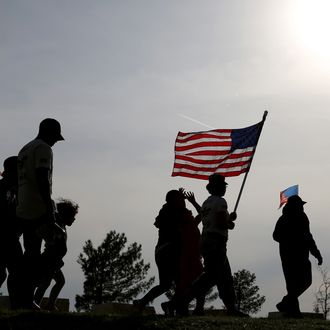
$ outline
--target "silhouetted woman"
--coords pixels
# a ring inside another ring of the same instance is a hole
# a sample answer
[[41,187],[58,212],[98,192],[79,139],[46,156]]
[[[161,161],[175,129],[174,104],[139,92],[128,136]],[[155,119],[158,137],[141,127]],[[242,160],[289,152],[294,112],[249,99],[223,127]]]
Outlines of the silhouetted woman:
[[158,241],[155,250],[155,259],[159,275],[159,284],[151,289],[143,298],[134,301],[134,305],[136,305],[142,309],[150,302],[170,289],[174,283],[176,283],[178,279],[178,274],[180,251],[180,232],[183,219],[188,216],[191,216],[191,211],[186,209],[184,195],[178,190],[170,190],[166,196],[166,204],[164,204],[158,215],[154,224],[157,229],[158,227]]

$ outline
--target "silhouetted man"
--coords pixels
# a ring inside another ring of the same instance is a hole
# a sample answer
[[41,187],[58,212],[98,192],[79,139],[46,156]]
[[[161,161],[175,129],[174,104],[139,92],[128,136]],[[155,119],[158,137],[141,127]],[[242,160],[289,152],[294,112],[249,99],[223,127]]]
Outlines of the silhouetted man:
[[318,260],[318,264],[321,265],[323,261],[320,252],[317,247],[310,230],[308,217],[304,212],[304,202],[299,196],[295,195],[288,198],[288,202],[283,209],[283,214],[277,221],[273,235],[274,240],[279,242],[279,248],[283,271],[286,283],[287,295],[283,297],[282,301],[276,305],[277,309],[290,317],[301,317],[298,298],[312,284],[312,277],[311,264],[309,260],[309,252]]
[[8,270],[7,286],[11,304],[11,308],[16,309],[20,304],[20,296],[21,292],[20,287],[20,276],[23,254],[22,248],[19,241],[20,231],[16,215],[17,197],[17,156],[13,156],[6,159],[3,164],[4,168],[3,177],[0,181],[0,253],[0,288],[6,278]]
[[23,235],[25,267],[25,300],[22,307],[29,309],[38,309],[38,307],[33,301],[33,295],[38,275],[38,260],[40,253],[42,238],[46,240],[52,240],[52,229],[55,225],[55,215],[54,204],[51,197],[52,189],[53,155],[51,147],[58,141],[64,140],[61,134],[61,127],[59,122],[55,119],[47,118],[40,123],[38,136],[22,148],[18,156],[18,197],[17,216],[21,219],[23,230]]

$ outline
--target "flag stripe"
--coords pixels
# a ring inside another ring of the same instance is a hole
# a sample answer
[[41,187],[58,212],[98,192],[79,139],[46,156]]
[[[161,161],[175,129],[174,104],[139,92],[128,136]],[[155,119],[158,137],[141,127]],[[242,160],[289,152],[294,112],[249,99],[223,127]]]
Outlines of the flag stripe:
[[[212,152],[212,149],[211,151],[205,152],[201,152],[188,154],[181,152],[176,153],[176,158],[179,159],[190,161],[194,161],[198,163],[201,163],[209,161],[215,162],[219,163],[224,158],[228,157],[228,151],[220,152]],[[252,156],[254,149],[255,148],[251,147],[243,150],[239,149],[240,150],[235,150],[230,156],[230,158],[239,158],[243,157]]]
[[216,173],[220,173],[226,176],[236,176],[247,171],[254,153],[260,128],[260,123],[243,129],[223,129],[192,133],[187,133],[179,132],[175,144],[175,159],[172,176],[182,176],[203,179],[208,179],[209,175]]
[[[201,163],[197,163],[193,161],[190,161],[177,159],[177,160],[173,166],[178,167],[179,164],[181,168],[184,167],[190,167],[188,166],[199,168],[215,168],[219,167],[219,163],[215,162],[210,162],[204,163],[206,162]],[[250,157],[241,157],[243,158],[235,159],[229,158],[225,159],[222,163],[223,167],[232,166],[240,166],[249,163]]]
[[194,178],[206,180],[208,180],[209,176],[214,173],[219,173],[227,177],[233,176],[237,176],[241,174],[246,172],[249,169],[247,168],[242,168],[244,169],[233,170],[233,169],[230,171],[205,172],[201,171],[198,172],[194,171],[184,170],[179,171],[181,172],[173,171],[172,176],[180,176]]
[[211,131],[200,132],[192,133],[187,133],[179,132],[177,136],[177,140],[180,141],[186,142],[186,141],[198,139],[214,137],[212,138],[223,138],[230,137],[231,133],[231,130],[213,130]]
[[181,152],[179,151],[200,150],[208,150],[212,149],[217,150],[230,150],[231,148],[231,142],[214,142],[208,141],[210,142],[205,142],[197,143],[192,145],[188,145],[184,144],[183,146],[180,146],[180,144],[177,144],[176,149],[176,151]]

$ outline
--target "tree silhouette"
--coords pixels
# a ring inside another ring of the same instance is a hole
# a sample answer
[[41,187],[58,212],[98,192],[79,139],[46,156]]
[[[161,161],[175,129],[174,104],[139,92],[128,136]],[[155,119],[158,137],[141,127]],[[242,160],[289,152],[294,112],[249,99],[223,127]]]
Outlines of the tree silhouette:
[[319,312],[323,313],[324,319],[327,319],[330,309],[330,278],[328,274],[328,268],[318,267],[319,270],[321,275],[321,285],[320,285],[318,290],[315,295],[316,301],[315,299],[314,306],[314,312],[320,313]]
[[233,274],[234,288],[236,295],[237,309],[245,313],[251,314],[255,314],[260,310],[262,305],[266,301],[265,296],[261,296],[258,292],[259,288],[255,283],[256,277],[254,273],[252,273],[245,269],[243,269],[238,271]]
[[78,262],[81,266],[85,277],[83,295],[76,295],[76,302],[75,306],[78,311],[90,311],[93,305],[112,302],[129,302],[138,295],[150,288],[154,281],[154,277],[144,280],[150,267],[149,263],[145,264],[143,259],[141,259],[141,245],[134,243],[130,245],[126,248],[127,239],[125,234],[116,233],[116,231],[110,231],[99,247],[94,248],[91,240],[87,240],[83,247],[83,251],[78,258]]

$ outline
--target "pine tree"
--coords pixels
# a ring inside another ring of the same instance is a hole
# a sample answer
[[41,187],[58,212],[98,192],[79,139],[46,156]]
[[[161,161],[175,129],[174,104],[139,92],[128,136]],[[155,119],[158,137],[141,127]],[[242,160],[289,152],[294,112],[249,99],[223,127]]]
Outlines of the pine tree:
[[76,302],[75,306],[78,311],[90,311],[94,304],[99,304],[113,302],[120,302],[125,303],[130,301],[141,293],[149,289],[154,281],[154,276],[147,280],[145,279],[150,267],[149,263],[145,264],[143,259],[141,259],[141,245],[134,243],[130,245],[126,248],[127,239],[125,234],[116,233],[115,231],[110,231],[99,247],[95,248],[90,240],[86,241],[83,247],[83,251],[78,258],[78,262],[81,266],[85,277],[83,295],[76,295]]
[[234,286],[236,297],[237,308],[244,313],[253,314],[257,313],[261,308],[262,304],[266,301],[265,296],[261,296],[258,292],[259,288],[255,283],[256,277],[254,273],[250,273],[248,270],[242,269],[244,270],[240,270],[233,274]]

